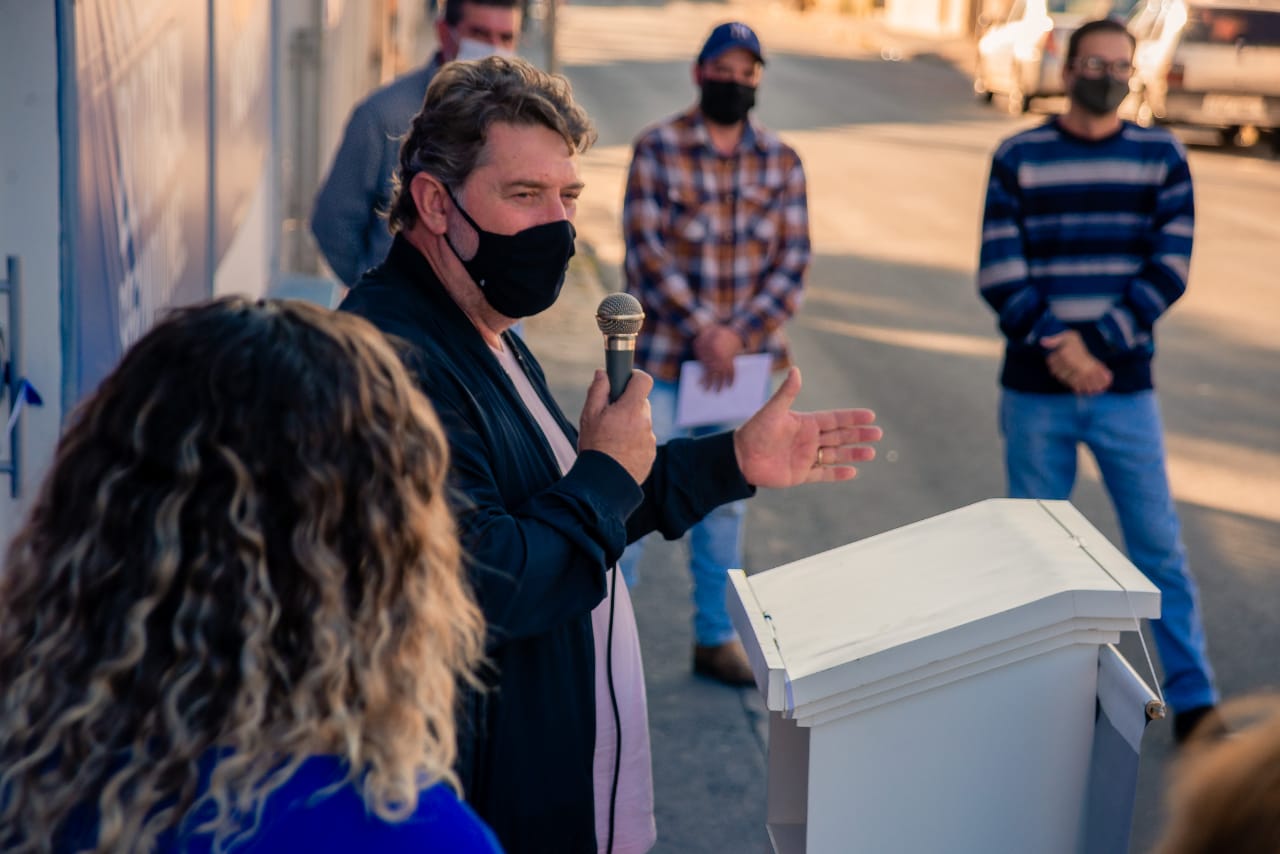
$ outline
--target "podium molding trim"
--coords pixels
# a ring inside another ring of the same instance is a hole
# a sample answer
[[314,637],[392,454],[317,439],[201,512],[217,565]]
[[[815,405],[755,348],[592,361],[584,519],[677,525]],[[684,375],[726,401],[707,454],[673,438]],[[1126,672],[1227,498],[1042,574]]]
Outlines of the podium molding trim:
[[986,651],[982,650],[953,660],[938,662],[898,676],[862,686],[824,700],[804,704],[782,712],[785,717],[794,718],[800,727],[813,727],[930,691],[1023,661],[1041,656],[1071,645],[1097,646],[1116,643],[1127,624],[1120,624],[1110,630],[1101,627],[1042,633],[1036,632],[1010,640]]

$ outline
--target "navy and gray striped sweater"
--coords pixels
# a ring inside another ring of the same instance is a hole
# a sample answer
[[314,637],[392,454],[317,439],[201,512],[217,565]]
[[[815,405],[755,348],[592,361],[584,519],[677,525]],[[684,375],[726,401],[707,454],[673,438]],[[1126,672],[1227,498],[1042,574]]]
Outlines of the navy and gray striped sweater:
[[1115,377],[1109,392],[1124,393],[1152,388],[1153,324],[1185,291],[1193,238],[1194,204],[1191,178],[1183,146],[1165,130],[1124,123],[1119,132],[1097,141],[1072,136],[1054,119],[1005,140],[994,153],[985,205],[978,289],[998,315],[999,327],[1008,340],[1000,383],[1007,388],[1023,392],[1068,393],[1069,389],[1050,376],[1040,339],[1069,328],[1079,330],[1091,353],[1106,363]]

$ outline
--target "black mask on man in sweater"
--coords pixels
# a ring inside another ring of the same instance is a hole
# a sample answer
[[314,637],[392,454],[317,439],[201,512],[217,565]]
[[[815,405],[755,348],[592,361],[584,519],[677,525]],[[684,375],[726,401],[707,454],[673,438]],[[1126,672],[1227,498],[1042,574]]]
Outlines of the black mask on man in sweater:
[[1107,73],[1096,79],[1077,75],[1072,86],[1071,94],[1072,100],[1093,115],[1104,116],[1116,111],[1130,91],[1128,80],[1113,77]]

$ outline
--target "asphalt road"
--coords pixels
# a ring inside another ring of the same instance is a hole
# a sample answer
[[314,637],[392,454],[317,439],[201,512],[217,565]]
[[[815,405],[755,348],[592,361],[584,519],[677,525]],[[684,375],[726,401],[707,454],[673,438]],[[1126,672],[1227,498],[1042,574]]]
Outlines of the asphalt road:
[[[699,3],[617,5],[575,0],[560,11],[559,62],[600,129],[600,142],[581,164],[588,185],[578,216],[580,235],[594,248],[606,287],[616,287],[621,253],[618,218],[629,143],[644,126],[693,102],[690,64],[708,30],[720,20],[744,18],[760,32],[769,59],[756,114],[800,150],[809,176],[814,258],[805,305],[790,329],[805,381],[801,407],[855,405],[875,408],[886,433],[880,456],[851,483],[760,495],[750,505],[747,570],[765,569],[1004,493],[995,416],[1000,342],[973,285],[982,195],[990,152],[1000,138],[1043,117],[1016,118],[974,100],[968,79],[954,66],[957,45],[888,37],[878,27],[832,15],[796,13],[776,6]],[[1157,381],[1166,421],[1171,473],[1193,568],[1200,582],[1211,649],[1223,692],[1230,697],[1280,685],[1280,343],[1280,286],[1274,251],[1280,242],[1280,163],[1257,149],[1223,151],[1187,134],[1198,193],[1198,231],[1189,292],[1159,327]],[[764,832],[738,824],[763,821],[763,741],[754,697],[687,680],[688,637],[654,612],[667,608],[686,614],[679,549],[650,549],[636,598],[649,673],[661,852],[762,850]],[[1155,723],[1146,734],[1132,851],[1147,851],[1159,832],[1171,747],[1167,724]],[[1109,503],[1087,461],[1072,501],[1105,535],[1120,542]],[[571,406],[587,363],[557,374]],[[1132,633],[1120,646],[1136,668],[1146,671],[1144,652]],[[754,745],[716,728],[731,718],[757,733]],[[701,709],[700,732],[689,734],[685,702]]]

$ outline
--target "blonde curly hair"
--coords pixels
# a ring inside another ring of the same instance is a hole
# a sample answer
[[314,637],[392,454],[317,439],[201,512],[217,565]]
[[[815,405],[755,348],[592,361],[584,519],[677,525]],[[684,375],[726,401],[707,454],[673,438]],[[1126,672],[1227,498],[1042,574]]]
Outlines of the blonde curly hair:
[[[92,851],[150,851],[160,835],[196,813],[217,850],[252,830],[266,799],[309,755],[337,755],[372,811],[389,822],[411,815],[421,790],[440,780],[453,785],[457,684],[473,684],[482,652],[483,620],[463,577],[454,523],[444,501],[447,443],[432,408],[414,386],[389,343],[364,320],[300,303],[227,299],[176,311],[142,338],[73,418],[29,518],[9,549],[0,602],[0,850],[49,851],[64,847],[76,816],[91,808],[98,828]],[[199,762],[217,758],[206,792],[199,793]]]
[[1280,850],[1280,692],[1268,691],[1232,699],[1218,709],[1219,727],[1201,726],[1182,749],[1167,777],[1171,782],[1166,798],[1167,825],[1163,837],[1153,850],[1157,854],[1274,854]]

